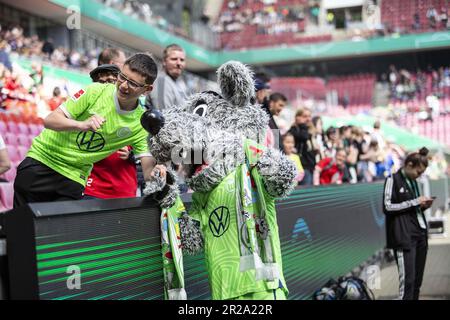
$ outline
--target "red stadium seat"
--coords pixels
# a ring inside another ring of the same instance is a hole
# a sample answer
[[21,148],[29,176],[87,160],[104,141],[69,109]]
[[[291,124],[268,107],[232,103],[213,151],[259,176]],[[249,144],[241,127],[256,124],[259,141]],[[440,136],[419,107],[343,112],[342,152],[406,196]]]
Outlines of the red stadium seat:
[[15,134],[18,134],[19,133],[19,129],[17,123],[15,121],[11,121],[11,119],[7,124],[7,128],[8,132]]
[[7,126],[5,122],[1,120],[0,123],[0,134],[3,135],[8,131],[7,128]]
[[19,153],[20,160],[23,160],[25,158],[29,148],[28,148],[24,146],[18,146],[17,149],[18,155]]
[[30,136],[27,134],[20,134],[17,136],[18,144],[19,146],[23,146],[27,148],[29,148],[30,147],[32,142],[32,137],[30,140]]
[[8,182],[13,182],[16,176],[17,171],[16,167],[12,166],[8,171],[3,174],[5,178]]
[[42,130],[42,128],[41,126],[37,124],[31,123],[32,124],[28,124],[30,134],[34,136],[35,136],[39,135]]
[[0,211],[4,211],[9,210],[13,208],[13,198],[14,194],[13,183],[0,183]]
[[13,145],[13,146],[17,145],[18,141],[18,135],[10,132],[6,132],[3,137],[5,142],[5,144],[9,145]]
[[24,134],[28,134],[29,132],[29,130],[28,125],[22,122],[18,122],[20,123],[17,123],[17,126],[20,133]]
[[7,150],[10,161],[12,162],[16,161],[21,160],[21,158],[17,148],[16,145],[6,145]]

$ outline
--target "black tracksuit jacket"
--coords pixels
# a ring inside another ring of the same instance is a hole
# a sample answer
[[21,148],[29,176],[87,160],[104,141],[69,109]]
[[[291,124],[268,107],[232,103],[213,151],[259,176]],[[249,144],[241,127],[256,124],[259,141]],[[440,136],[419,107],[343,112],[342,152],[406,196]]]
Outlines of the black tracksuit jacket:
[[[384,185],[383,206],[384,212],[386,216],[386,233],[387,247],[394,249],[409,249],[411,245],[411,236],[423,233],[418,221],[416,209],[419,205],[419,200],[415,195],[414,190],[411,189],[402,173],[399,169],[398,172],[387,178]],[[427,222],[422,210],[421,214],[425,223]]]

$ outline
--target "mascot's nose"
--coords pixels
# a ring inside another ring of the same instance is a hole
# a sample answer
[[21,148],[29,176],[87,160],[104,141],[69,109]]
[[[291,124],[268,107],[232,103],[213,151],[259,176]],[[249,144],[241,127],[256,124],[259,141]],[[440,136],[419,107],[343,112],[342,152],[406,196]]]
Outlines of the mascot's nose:
[[140,121],[143,128],[147,131],[152,135],[157,135],[160,130],[164,125],[165,120],[161,112],[155,109],[151,110],[149,110],[144,113],[141,117]]

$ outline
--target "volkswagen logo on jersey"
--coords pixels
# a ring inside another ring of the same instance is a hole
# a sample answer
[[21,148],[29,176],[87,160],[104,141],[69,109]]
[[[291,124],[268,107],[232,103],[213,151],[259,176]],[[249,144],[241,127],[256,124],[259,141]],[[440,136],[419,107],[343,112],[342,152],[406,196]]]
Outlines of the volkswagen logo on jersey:
[[220,237],[227,231],[230,224],[230,213],[228,208],[223,206],[217,208],[212,211],[209,217],[209,226],[212,233],[215,237]]
[[120,138],[126,138],[132,135],[132,132],[130,128],[126,127],[123,127],[118,130],[117,131],[117,136]]
[[103,149],[105,145],[105,140],[101,134],[97,132],[89,131],[85,132],[80,132],[77,137],[76,141],[78,146],[81,151],[94,152],[95,152],[99,151]]

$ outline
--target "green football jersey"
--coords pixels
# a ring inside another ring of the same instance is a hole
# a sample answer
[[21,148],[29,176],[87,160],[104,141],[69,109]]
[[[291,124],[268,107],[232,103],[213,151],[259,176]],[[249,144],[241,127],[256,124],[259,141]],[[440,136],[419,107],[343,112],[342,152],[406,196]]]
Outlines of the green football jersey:
[[147,138],[148,134],[140,123],[140,119],[145,110],[141,105],[131,111],[121,111],[117,98],[115,85],[95,83],[80,91],[70,98],[60,107],[67,117],[79,121],[83,121],[95,114],[102,116],[106,120],[100,129],[95,132],[91,131],[86,132],[68,131],[56,131],[45,129],[35,138],[27,155],[39,161],[64,176],[83,185],[84,186],[92,168],[93,164],[107,157],[121,148],[128,145],[132,146],[136,157],[147,156],[151,155],[148,149]]
[[[255,270],[240,271],[240,242],[243,226],[239,224],[236,214],[236,178],[237,170],[230,174],[215,188],[211,191],[206,193],[194,192],[192,200],[192,205],[189,213],[193,219],[200,221],[203,238],[206,265],[212,297],[215,300],[223,300],[230,299],[256,292],[262,292],[273,289],[282,288],[287,296],[288,292],[282,272],[282,259],[274,199],[264,190],[262,194],[266,203],[266,220],[272,235],[272,250],[274,261],[278,266],[280,271],[280,277],[274,281],[261,280],[256,281]],[[253,194],[256,202],[257,192]],[[253,207],[257,207],[255,202]]]

